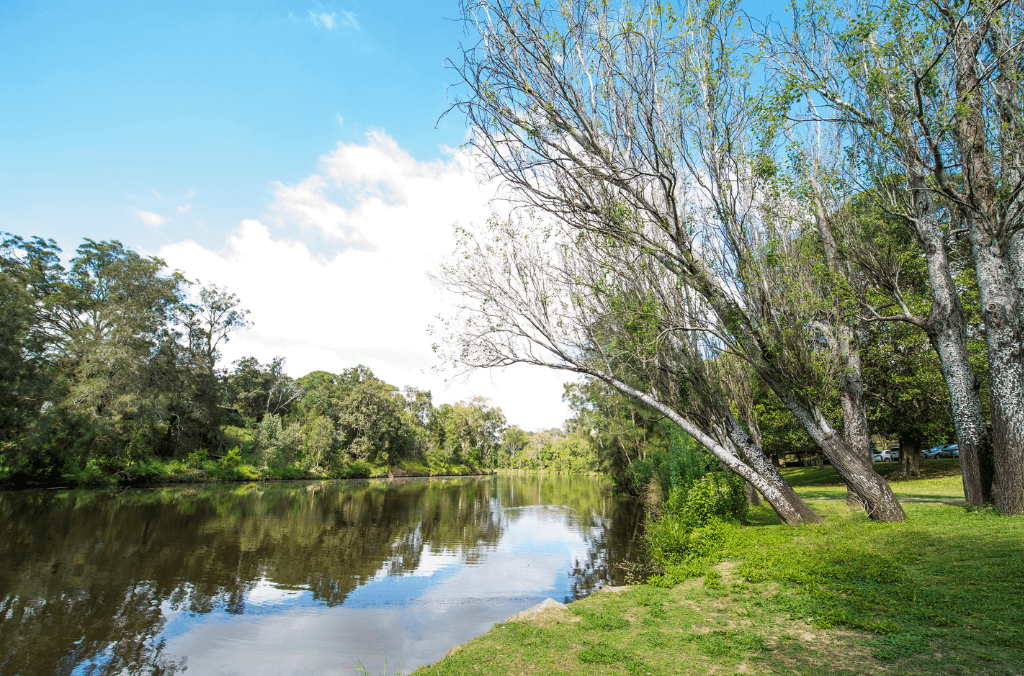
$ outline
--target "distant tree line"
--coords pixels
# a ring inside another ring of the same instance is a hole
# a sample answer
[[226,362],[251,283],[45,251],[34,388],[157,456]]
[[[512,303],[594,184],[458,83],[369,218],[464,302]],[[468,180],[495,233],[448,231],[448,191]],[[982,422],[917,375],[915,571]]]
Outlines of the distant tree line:
[[389,385],[362,365],[334,374],[318,370],[296,379],[285,374],[283,357],[264,363],[253,357],[240,358],[227,368],[218,368],[222,349],[234,331],[248,326],[248,313],[234,294],[215,286],[199,286],[155,257],[144,257],[117,242],[84,241],[66,265],[54,240],[4,234],[0,254],[0,478],[7,482],[129,479],[147,475],[155,464],[196,471],[205,468],[229,476],[359,476],[383,472],[403,462],[424,473],[467,472],[500,467],[571,472],[595,469],[588,437],[570,437],[558,430],[533,435],[507,423],[502,411],[481,398],[435,406],[430,391]]

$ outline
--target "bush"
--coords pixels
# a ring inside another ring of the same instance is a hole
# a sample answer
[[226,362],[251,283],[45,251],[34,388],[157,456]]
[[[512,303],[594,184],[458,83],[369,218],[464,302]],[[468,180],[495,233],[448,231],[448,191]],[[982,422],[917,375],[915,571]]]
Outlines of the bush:
[[345,463],[337,463],[334,469],[333,473],[336,478],[344,479],[361,478],[367,478],[373,475],[374,469],[370,463],[364,460],[356,460]]
[[699,479],[687,485],[680,482],[671,489],[662,518],[649,520],[645,537],[652,563],[666,571],[658,582],[669,587],[689,577],[701,574],[719,560],[725,541],[726,521],[743,519],[748,507],[742,480],[727,472],[708,472]]
[[240,448],[236,446],[228,451],[228,453],[221,459],[219,463],[222,468],[237,468],[242,462],[241,453]]
[[705,452],[701,450],[695,441],[676,427],[671,434],[667,450],[661,453],[652,454],[642,460],[633,461],[626,469],[625,490],[635,495],[642,495],[651,482],[656,482],[666,497],[674,489],[682,488],[685,493],[689,486],[703,477],[708,471],[709,464],[713,462]]
[[[685,495],[685,512],[699,525],[704,525],[715,519],[740,520],[747,514],[748,504],[742,480],[738,476],[724,472],[713,472],[705,475],[698,481],[691,485]],[[670,495],[668,509],[673,507],[673,499],[677,494],[677,488]]]
[[188,454],[185,463],[187,467],[192,468],[200,469],[208,459],[208,453],[206,449],[198,449]]

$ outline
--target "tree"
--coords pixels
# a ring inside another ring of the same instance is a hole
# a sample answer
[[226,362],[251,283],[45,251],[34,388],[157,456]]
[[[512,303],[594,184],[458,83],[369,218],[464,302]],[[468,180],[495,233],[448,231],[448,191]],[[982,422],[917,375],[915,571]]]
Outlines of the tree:
[[[901,506],[868,461],[837,436],[817,397],[822,373],[805,360],[809,346],[816,341],[808,315],[796,323],[771,315],[784,299],[771,291],[777,281],[761,253],[764,243],[787,241],[786,233],[797,217],[784,199],[763,200],[781,187],[757,167],[751,143],[753,119],[742,43],[736,34],[735,3],[719,3],[708,9],[692,4],[677,11],[654,3],[637,6],[562,3],[555,6],[499,0],[467,3],[465,17],[483,39],[465,54],[459,72],[470,94],[456,104],[476,130],[472,143],[485,159],[492,175],[501,177],[515,199],[576,232],[589,232],[644,253],[705,305],[729,347],[749,361],[861,497],[874,519],[904,519]],[[798,311],[806,297],[780,306],[787,311]],[[741,433],[723,413],[722,424]],[[817,381],[809,398],[807,377]],[[829,311],[818,304],[811,315]]]
[[518,455],[527,448],[529,441],[527,433],[518,426],[513,425],[505,428],[502,435],[501,450],[501,457],[497,464],[499,466],[512,468],[517,466]]
[[[156,448],[189,446],[188,450],[216,436],[214,419],[208,414],[217,393],[208,388],[201,396],[181,383],[194,383],[189,376],[190,362],[177,342],[173,318],[182,306],[186,282],[178,272],[168,272],[162,259],[141,256],[115,241],[99,242],[87,239],[79,246],[66,271],[59,261],[59,248],[51,241],[10,236],[4,241],[3,274],[18,282],[31,299],[22,350],[35,367],[33,399],[38,401],[17,445],[15,467],[31,475],[57,475],[66,470],[85,467],[93,459],[111,471],[120,471],[144,460]],[[191,430],[186,441],[180,433],[186,426]],[[167,428],[162,442],[159,427]]]
[[428,390],[423,390],[413,387],[405,387],[404,394],[406,401],[406,408],[410,414],[414,423],[425,428],[428,425],[433,407],[432,402],[432,393]]
[[15,438],[24,425],[24,416],[31,407],[30,384],[33,375],[26,343],[30,332],[33,315],[32,298],[26,289],[6,272],[0,269],[0,441]]
[[[460,313],[448,323],[458,331],[444,342],[461,363],[481,367],[528,363],[592,376],[671,420],[709,450],[720,462],[756,487],[788,524],[818,519],[756,447],[723,402],[721,390],[707,378],[707,360],[700,355],[713,353],[716,347],[708,341],[657,340],[667,326],[686,326],[695,321],[706,322],[712,315],[688,306],[687,297],[675,293],[676,282],[630,247],[618,250],[633,260],[609,260],[600,243],[589,237],[556,242],[537,230],[523,237],[523,223],[505,224],[495,221],[478,239],[465,234],[453,263],[443,269],[442,281],[463,300]],[[616,276],[616,270],[631,270],[630,277]],[[705,325],[707,334],[719,334],[714,325]],[[652,302],[649,294],[658,292],[661,303]],[[686,332],[694,340],[699,338],[702,332]]]
[[355,459],[384,463],[395,460],[405,453],[407,439],[404,413],[404,400],[395,387],[374,378],[372,374],[351,387],[341,406],[340,427],[342,438],[342,448]]
[[500,447],[506,420],[500,408],[490,408],[487,404],[487,400],[481,397],[475,397],[469,401],[458,402],[447,409],[444,418],[444,447],[448,454],[458,460],[489,465],[495,460],[492,456]]
[[646,460],[649,454],[663,451],[668,444],[663,415],[636,404],[634,400],[596,378],[589,378],[579,382],[566,385],[564,398],[576,415],[565,424],[571,432],[589,434],[593,432],[601,463],[619,488],[631,490],[628,477],[628,468],[635,462]]
[[228,341],[231,333],[249,326],[248,319],[249,311],[240,306],[240,300],[232,293],[215,285],[209,285],[201,288],[198,293],[197,301],[183,306],[182,319],[190,348],[194,353],[200,356],[205,367],[212,373],[220,356],[219,347]]
[[234,369],[226,378],[229,402],[244,416],[258,422],[266,415],[282,414],[288,412],[293,403],[300,399],[303,393],[302,387],[283,372],[285,359],[277,356],[268,364],[262,364],[255,357],[244,357],[233,363]]
[[[1022,174],[1020,170],[1024,135],[1020,120],[1020,65],[1024,17],[1019,2],[949,2],[917,3],[893,0],[866,3],[848,12],[812,3],[794,19],[794,28],[767,41],[782,76],[783,90],[798,100],[804,93],[816,98],[822,112],[809,117],[840,119],[849,129],[859,165],[870,169],[873,177],[905,176],[905,189],[897,201],[926,254],[933,307],[926,318],[904,311],[905,319],[926,330],[942,361],[960,445],[967,499],[978,506],[990,498],[1006,513],[1024,513],[1024,361],[1019,348],[1024,337],[1024,286]],[[993,436],[990,441],[980,411],[976,383],[967,356],[963,316],[948,270],[947,237],[960,232],[969,240],[984,320],[992,390]],[[943,205],[956,215],[944,229],[937,217]]]
[[875,326],[870,340],[865,369],[872,403],[872,419],[878,427],[890,434],[896,434],[900,441],[901,475],[905,478],[916,478],[919,474],[920,450],[928,440],[945,440],[952,426],[948,393],[944,385],[936,354],[920,331],[907,323],[883,323]]

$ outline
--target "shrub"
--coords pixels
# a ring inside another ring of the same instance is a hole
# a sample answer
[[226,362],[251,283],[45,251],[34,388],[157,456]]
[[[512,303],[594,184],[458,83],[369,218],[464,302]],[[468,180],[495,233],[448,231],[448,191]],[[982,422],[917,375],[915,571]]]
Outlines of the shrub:
[[228,453],[221,459],[219,464],[223,468],[237,468],[242,462],[241,453],[240,448],[236,446],[228,451]]
[[[685,511],[697,524],[704,525],[715,519],[741,519],[747,514],[748,504],[742,480],[734,474],[723,472],[713,472],[707,474],[689,487],[685,497]],[[669,507],[672,507],[674,494],[670,493]]]
[[190,468],[201,469],[206,461],[208,460],[208,453],[206,449],[198,449],[188,454],[185,462],[186,466]]
[[701,479],[707,472],[711,461],[708,455],[702,451],[694,440],[676,427],[672,432],[667,450],[661,453],[652,454],[642,460],[633,461],[625,470],[625,487],[628,492],[637,495],[643,495],[651,483],[655,481],[662,491],[662,495],[668,496],[673,489],[682,489],[684,494],[693,483]]
[[343,479],[360,478],[367,478],[373,475],[374,469],[370,463],[364,460],[356,460],[345,463],[336,463],[333,473],[335,477]]

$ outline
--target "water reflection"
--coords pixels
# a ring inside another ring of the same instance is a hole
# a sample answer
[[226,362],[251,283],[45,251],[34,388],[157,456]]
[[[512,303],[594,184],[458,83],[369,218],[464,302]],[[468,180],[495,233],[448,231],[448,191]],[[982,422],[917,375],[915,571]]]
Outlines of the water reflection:
[[0,502],[0,674],[237,674],[259,672],[349,674],[358,658],[374,673],[385,658],[408,669],[440,658],[447,649],[487,630],[494,623],[547,597],[572,600],[604,584],[621,584],[620,562],[632,559],[640,513],[632,504],[613,500],[599,481],[589,477],[524,476],[463,479],[197,486],[142,490],[3,493]]

